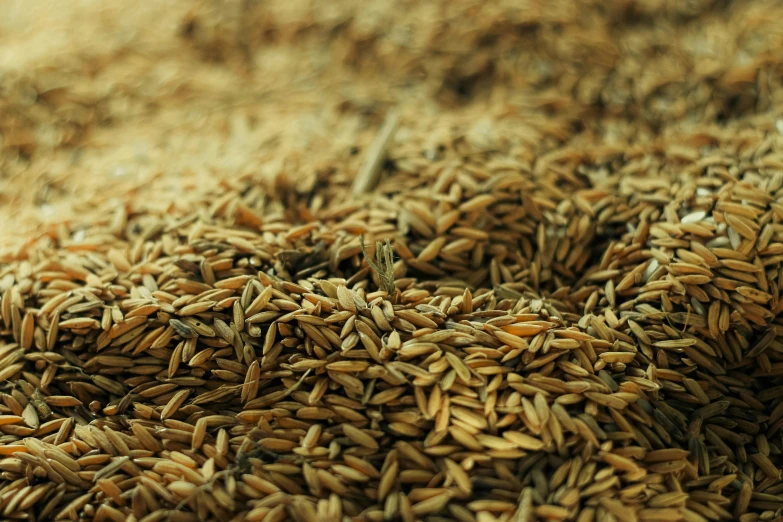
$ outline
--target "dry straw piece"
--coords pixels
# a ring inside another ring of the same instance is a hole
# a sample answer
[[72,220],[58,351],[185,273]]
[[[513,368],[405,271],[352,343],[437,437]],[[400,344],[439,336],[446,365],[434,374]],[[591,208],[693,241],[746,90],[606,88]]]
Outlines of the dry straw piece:
[[45,3],[25,21],[17,4],[0,5],[0,27],[9,59],[0,71],[0,220],[0,519],[12,521],[486,522],[771,521],[783,518],[783,304],[783,147],[780,6],[774,2],[563,1],[518,3],[463,0],[427,2],[172,2],[148,12],[124,0],[100,10],[77,0],[58,16],[68,30],[59,33]]

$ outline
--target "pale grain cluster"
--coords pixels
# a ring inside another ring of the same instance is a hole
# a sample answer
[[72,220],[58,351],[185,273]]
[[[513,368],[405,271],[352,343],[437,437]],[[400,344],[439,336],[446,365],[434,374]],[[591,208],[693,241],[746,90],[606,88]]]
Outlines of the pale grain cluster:
[[[514,2],[340,2],[170,2],[155,25],[140,15],[136,34],[121,36],[116,25],[85,19],[85,27],[119,42],[65,52],[62,61],[0,80],[9,95],[0,101],[0,220],[0,520],[113,522],[214,521],[281,522],[649,522],[776,521],[783,517],[783,246],[783,123],[779,119],[781,34],[772,2],[533,2],[524,10]],[[101,16],[121,20],[122,7],[111,7]]]

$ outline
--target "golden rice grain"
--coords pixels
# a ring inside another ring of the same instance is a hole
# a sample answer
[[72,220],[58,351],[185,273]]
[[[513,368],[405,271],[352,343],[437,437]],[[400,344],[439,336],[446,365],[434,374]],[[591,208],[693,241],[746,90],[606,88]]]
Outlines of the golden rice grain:
[[[467,1],[382,5],[240,3],[233,7],[198,1],[177,15],[178,1],[156,9],[161,23],[128,21],[139,38],[112,47],[115,9],[101,13],[100,51],[33,52],[35,68],[15,52],[16,68],[0,71],[2,144],[0,282],[0,511],[8,520],[297,520],[508,521],[547,520],[772,520],[783,515],[780,481],[783,409],[780,303],[783,171],[775,17],[782,10],[772,2],[684,3],[637,2],[630,8],[576,0],[525,10]],[[167,65],[165,79],[136,50],[140,40]],[[70,34],[89,35],[81,15],[66,17]],[[131,127],[142,137],[139,150],[114,161],[124,143],[136,144]],[[312,111],[314,94],[337,111]],[[179,27],[177,39],[160,27]],[[23,45],[40,45],[31,33]]]

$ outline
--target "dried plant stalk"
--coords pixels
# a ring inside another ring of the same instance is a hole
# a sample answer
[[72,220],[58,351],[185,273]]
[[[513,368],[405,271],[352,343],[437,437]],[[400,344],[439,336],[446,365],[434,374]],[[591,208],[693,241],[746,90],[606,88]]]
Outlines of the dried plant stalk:
[[387,150],[390,142],[393,137],[399,123],[400,113],[396,110],[392,110],[386,117],[384,123],[370,147],[360,170],[354,181],[352,188],[352,194],[357,195],[366,193],[374,189],[377,185],[380,178],[383,162],[386,156]]
[[385,291],[390,296],[394,294],[396,290],[394,273],[393,248],[388,237],[383,244],[381,241],[376,241],[375,248],[375,262],[365,249],[364,237],[360,235],[360,241],[362,252],[367,263],[378,276],[381,289]]

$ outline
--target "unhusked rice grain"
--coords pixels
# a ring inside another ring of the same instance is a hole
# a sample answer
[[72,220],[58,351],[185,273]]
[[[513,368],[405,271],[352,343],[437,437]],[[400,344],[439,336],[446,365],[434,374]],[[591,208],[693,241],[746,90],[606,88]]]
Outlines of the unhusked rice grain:
[[[780,282],[783,275],[783,129],[780,100],[781,32],[774,22],[783,12],[774,2],[531,2],[531,9],[469,0],[356,5],[338,0],[327,9],[310,2],[174,2],[128,20],[138,35],[120,34],[122,7],[68,20],[105,45],[79,47],[79,30],[48,67],[28,67],[23,57],[0,71],[0,217],[5,224],[0,234],[0,519],[35,521],[458,521],[462,522],[778,520],[783,514],[783,332]],[[31,51],[45,44],[24,34]]]

